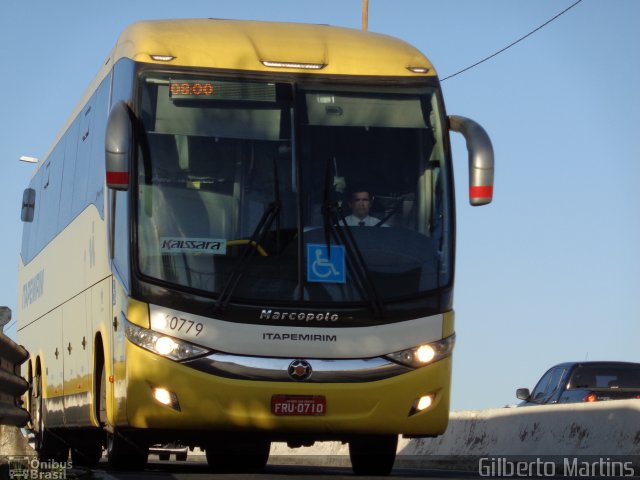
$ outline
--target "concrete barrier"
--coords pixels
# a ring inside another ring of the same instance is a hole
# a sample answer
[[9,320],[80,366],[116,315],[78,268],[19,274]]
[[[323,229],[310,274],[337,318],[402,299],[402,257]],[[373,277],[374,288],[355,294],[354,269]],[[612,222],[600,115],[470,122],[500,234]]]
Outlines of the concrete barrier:
[[9,463],[12,458],[29,456],[35,458],[36,454],[34,450],[29,445],[26,438],[22,434],[18,428],[12,426],[0,425],[0,479],[11,478],[9,467]]
[[448,429],[444,435],[435,439],[415,439],[402,446],[400,453],[427,455],[472,455],[476,456],[497,455],[640,455],[640,400],[621,400],[578,404],[568,404],[456,412],[452,413]]
[[35,452],[28,443],[27,439],[25,438],[17,427],[0,425],[0,458],[10,456],[35,455]]
[[[640,400],[620,400],[603,402],[452,412],[448,428],[444,435],[437,438],[400,439],[396,466],[423,468],[449,468],[478,471],[478,459],[485,457],[540,457],[559,460],[576,457],[583,459],[633,457],[634,466],[639,466],[640,452]],[[310,447],[290,449],[284,444],[273,444],[271,454],[273,460],[288,463],[300,463],[294,458],[301,456],[311,464],[343,464],[348,455],[348,447],[338,442],[322,442]]]

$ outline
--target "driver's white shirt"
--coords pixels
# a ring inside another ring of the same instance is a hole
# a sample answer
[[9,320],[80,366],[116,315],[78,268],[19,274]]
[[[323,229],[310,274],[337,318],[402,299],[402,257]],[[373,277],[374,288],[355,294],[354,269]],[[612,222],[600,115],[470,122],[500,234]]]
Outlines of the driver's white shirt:
[[[363,218],[360,218],[352,214],[345,217],[346,224],[350,226],[376,226],[381,220],[377,218],[369,215]],[[380,226],[386,226],[385,224]]]

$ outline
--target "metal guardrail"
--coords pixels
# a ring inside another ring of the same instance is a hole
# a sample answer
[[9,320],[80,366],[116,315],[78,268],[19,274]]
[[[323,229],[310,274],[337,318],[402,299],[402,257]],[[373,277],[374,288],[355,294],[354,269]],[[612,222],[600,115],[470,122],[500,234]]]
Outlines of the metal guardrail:
[[11,426],[22,427],[26,425],[30,417],[29,413],[25,409],[21,407],[21,397],[27,390],[29,386],[27,381],[19,375],[19,366],[28,359],[29,355],[28,351],[23,347],[17,344],[3,334],[0,326],[0,425],[7,425]]

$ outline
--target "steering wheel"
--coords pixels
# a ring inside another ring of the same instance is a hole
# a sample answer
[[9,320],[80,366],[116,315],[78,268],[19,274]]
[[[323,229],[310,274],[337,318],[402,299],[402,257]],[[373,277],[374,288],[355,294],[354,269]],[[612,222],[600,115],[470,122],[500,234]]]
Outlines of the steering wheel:
[[269,256],[267,252],[261,245],[254,241],[247,239],[238,239],[236,240],[231,240],[227,242],[227,246],[251,245],[258,253],[260,256],[264,257]]

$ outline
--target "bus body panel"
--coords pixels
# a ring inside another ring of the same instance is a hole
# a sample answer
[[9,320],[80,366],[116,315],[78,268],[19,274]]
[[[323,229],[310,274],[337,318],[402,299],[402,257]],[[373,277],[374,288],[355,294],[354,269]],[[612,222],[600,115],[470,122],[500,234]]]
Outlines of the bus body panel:
[[[35,376],[37,360],[40,364],[45,402],[45,414],[52,425],[66,425],[71,426],[94,425],[90,415],[92,399],[94,344],[96,333],[108,331],[107,324],[111,308],[109,289],[111,273],[107,255],[107,236],[105,222],[100,217],[95,207],[90,206],[75,219],[30,262],[26,265],[20,263],[19,274],[18,309],[20,324],[18,335],[19,340],[31,353],[31,373]],[[37,287],[33,286],[34,279],[39,279]]]
[[[364,327],[356,327],[332,328],[330,324],[320,328],[311,326],[303,320],[293,320],[289,326],[255,325],[230,322],[217,318],[209,318],[151,305],[151,320],[147,312],[137,311],[127,319],[144,327],[178,338],[215,350],[231,354],[262,356],[268,357],[277,352],[280,357],[329,358],[370,358],[413,347],[418,344],[434,342],[443,338],[443,314],[408,320],[398,323]],[[295,314],[296,318],[304,318],[307,314],[301,312]],[[197,332],[193,325],[202,328]]]
[[[359,433],[383,433],[425,435],[437,435],[443,433],[448,422],[451,357],[408,373],[373,382],[331,384],[298,382],[284,383],[229,379],[206,374],[161,357],[127,342],[127,426],[153,429],[259,431],[277,433],[308,433],[344,435]],[[324,395],[328,404],[325,416],[275,416],[270,411],[271,399],[274,394],[299,395]],[[179,412],[154,400],[152,388],[162,387],[176,394],[180,407]],[[411,407],[420,396],[435,394],[434,402],[427,410],[410,416]]]
[[[112,59],[130,58],[136,61],[150,63],[166,63],[152,56],[171,56],[170,65],[193,66],[248,71],[273,72],[276,67],[285,72],[294,72],[300,69],[283,66],[269,67],[262,62],[303,64],[320,66],[319,71],[324,74],[347,75],[416,76],[406,67],[424,67],[428,76],[437,74],[432,64],[415,48],[400,40],[384,35],[347,28],[304,24],[208,19],[188,19],[183,21],[144,21],[132,25],[124,31],[112,54]],[[188,25],[188,31],[184,30],[183,25]]]
[[39,253],[27,264],[20,262],[18,276],[18,294],[17,303],[21,327],[26,326],[80,293],[86,290],[112,274],[108,254],[106,222],[102,219],[94,206],[89,206],[65,228]]
[[110,424],[114,425],[119,424],[126,423],[127,394],[126,375],[127,362],[126,357],[126,348],[125,331],[126,313],[129,307],[130,300],[124,287],[121,282],[116,279],[114,282],[114,289],[113,324],[110,330],[111,338],[111,348],[108,352],[109,363],[111,367],[111,374],[108,378],[107,401],[110,406],[107,413]]

